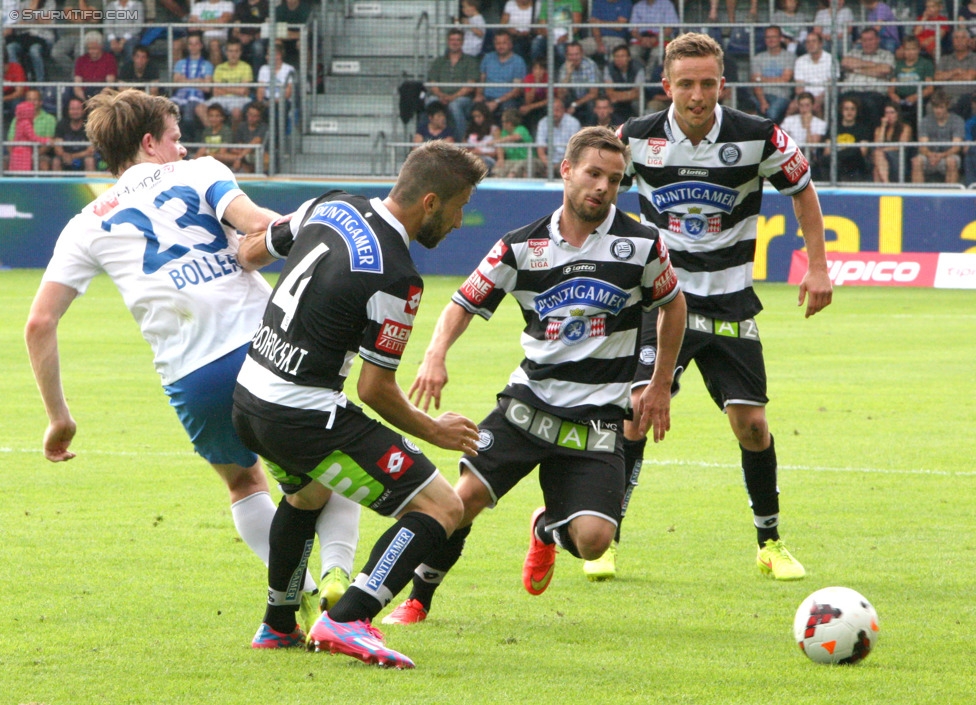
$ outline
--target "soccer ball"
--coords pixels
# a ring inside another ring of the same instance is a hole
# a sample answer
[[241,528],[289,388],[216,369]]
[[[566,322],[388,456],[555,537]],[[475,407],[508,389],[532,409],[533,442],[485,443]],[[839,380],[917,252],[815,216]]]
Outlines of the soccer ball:
[[853,664],[866,658],[876,643],[879,630],[877,613],[868,600],[855,590],[843,587],[827,587],[814,592],[801,603],[794,618],[793,629],[795,639],[802,651],[814,662],[828,664]]

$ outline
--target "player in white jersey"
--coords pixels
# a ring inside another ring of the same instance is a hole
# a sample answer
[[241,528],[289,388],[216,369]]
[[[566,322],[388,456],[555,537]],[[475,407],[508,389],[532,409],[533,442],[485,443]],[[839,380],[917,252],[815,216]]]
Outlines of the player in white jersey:
[[464,504],[464,519],[446,544],[415,570],[411,597],[384,619],[384,623],[414,623],[426,619],[435,589],[459,558],[473,521],[538,466],[545,504],[532,515],[530,548],[523,566],[523,586],[533,596],[543,593],[552,579],[557,544],[576,558],[592,559],[601,555],[613,539],[624,491],[621,421],[633,415],[630,397],[642,311],[658,309],[661,365],[635,406],[639,429],[653,425],[656,442],[670,429],[670,388],[685,321],[685,302],[658,231],[638,223],[614,206],[626,164],[625,147],[607,127],[587,127],[572,137],[559,169],[564,183],[563,206],[553,214],[509,233],[496,244],[442,312],[411,393],[421,405],[437,404],[447,379],[445,356],[476,314],[488,319],[508,293],[518,300],[526,324],[520,340],[526,356],[498,397],[498,405],[479,426],[481,437],[477,455],[464,455],[456,488]]
[[[77,430],[62,390],[57,335],[59,320],[96,275],[104,271],[112,279],[154,353],[154,364],[166,391],[198,453],[208,461],[228,486],[234,522],[243,540],[267,565],[270,525],[276,510],[261,463],[239,440],[231,424],[232,392],[247,346],[262,317],[271,288],[256,271],[246,271],[236,260],[239,239],[233,228],[246,232],[263,231],[278,214],[255,205],[240,189],[230,169],[209,157],[185,162],[186,149],[180,144],[179,109],[170,100],[131,89],[122,92],[106,91],[90,100],[87,133],[119,181],[69,222],[61,234],[34,300],[25,331],[32,366],[50,423],[44,437],[44,455],[54,463],[75,458],[69,447]],[[359,506],[347,501],[336,501],[320,518],[320,527],[330,527],[329,541],[322,541],[323,568],[350,571],[358,537]],[[318,589],[308,575],[304,587],[309,596]],[[308,612],[317,612],[314,599],[306,599]],[[335,600],[343,588],[330,584]]]
[[[799,287],[799,304],[806,302],[807,318],[830,304],[832,292],[826,265],[823,218],[806,159],[792,139],[770,120],[716,105],[724,85],[722,48],[706,35],[686,33],[667,45],[662,85],[674,104],[668,111],[631,119],[618,132],[632,149],[630,173],[634,174],[640,198],[642,220],[659,226],[688,302],[688,327],[677,362],[676,377],[694,360],[715,403],[726,413],[741,450],[743,474],[758,538],[757,562],[761,570],[783,580],[803,578],[805,570],[784,546],[778,532],[779,514],[776,454],[765,415],[766,379],[762,348],[754,317],[763,308],[752,287],[753,263],[764,179],[791,198],[807,249],[809,265]],[[653,322],[645,320],[636,386],[644,382],[655,368]],[[626,429],[629,482],[627,497],[638,479],[644,435],[632,427]],[[613,551],[583,568],[591,579],[608,579],[615,574]]]

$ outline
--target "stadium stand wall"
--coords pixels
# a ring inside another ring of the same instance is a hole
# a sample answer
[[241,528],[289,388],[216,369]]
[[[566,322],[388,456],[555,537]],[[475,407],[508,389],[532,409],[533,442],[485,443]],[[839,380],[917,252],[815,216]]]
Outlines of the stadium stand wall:
[[[917,252],[976,253],[976,202],[971,191],[823,189],[819,189],[827,230],[828,249],[838,252]],[[0,199],[0,266],[32,269],[46,266],[58,234],[71,217],[111,185],[109,180],[45,179],[5,179]],[[523,182],[489,182],[479,187],[466,210],[463,229],[450,235],[436,250],[428,251],[414,244],[413,253],[422,274],[467,275],[502,234],[554,210],[561,202],[561,183]],[[793,252],[804,247],[789,199],[767,189],[759,225],[755,277],[757,281],[786,282]],[[387,195],[391,182],[354,183],[275,181],[242,181],[242,188],[257,202],[284,213],[331,188],[341,188],[370,197]],[[620,196],[620,206],[632,214],[638,211],[636,192],[628,192]]]

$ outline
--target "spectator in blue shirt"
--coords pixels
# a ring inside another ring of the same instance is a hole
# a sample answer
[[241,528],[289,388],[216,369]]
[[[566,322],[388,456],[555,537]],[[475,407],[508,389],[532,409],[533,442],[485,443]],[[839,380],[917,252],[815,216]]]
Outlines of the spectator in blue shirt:
[[527,73],[527,68],[523,59],[513,51],[513,39],[507,30],[498,30],[494,37],[494,51],[482,57],[480,83],[499,84],[480,87],[476,90],[475,102],[484,101],[492,112],[495,121],[506,108],[517,108],[522,89],[519,85]]
[[[882,0],[862,0],[862,5],[867,12],[866,18],[869,23],[893,22],[898,21],[891,7]],[[876,24],[873,26],[878,30],[881,40],[881,48],[894,52],[902,44],[898,25]]]
[[[619,29],[608,27],[591,26],[588,37],[581,40],[582,47],[587,57],[593,57],[600,63],[605,65],[616,46],[627,45],[629,38],[629,31],[625,28]],[[624,25],[629,23],[633,7],[632,0],[591,0],[588,22],[592,25],[615,23]]]

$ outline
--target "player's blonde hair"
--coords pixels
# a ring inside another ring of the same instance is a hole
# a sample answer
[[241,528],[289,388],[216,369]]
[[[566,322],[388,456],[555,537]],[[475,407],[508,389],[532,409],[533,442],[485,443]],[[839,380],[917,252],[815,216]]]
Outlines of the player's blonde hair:
[[166,126],[166,116],[172,116],[178,121],[180,116],[179,107],[169,99],[162,96],[151,96],[140,90],[131,88],[121,91],[106,89],[87,101],[88,116],[86,126],[86,135],[106,163],[110,172],[117,175],[136,162],[144,136],[149,133],[155,140],[162,140]]
[[670,68],[675,61],[686,58],[700,58],[715,57],[717,62],[720,75],[724,75],[724,53],[721,45],[708,35],[691,32],[679,36],[667,44],[663,67],[663,75],[670,80]]
[[585,150],[591,148],[601,151],[608,151],[623,155],[625,162],[629,161],[628,148],[617,136],[614,131],[606,127],[598,126],[591,126],[583,128],[573,135],[568,142],[564,158],[572,165],[578,164],[582,157]]
[[409,206],[419,201],[428,193],[435,193],[441,201],[447,201],[468,188],[475,187],[487,174],[487,167],[479,157],[451,143],[441,140],[435,140],[421,144],[409,154],[402,167],[396,183],[390,193],[390,198],[400,205]]

